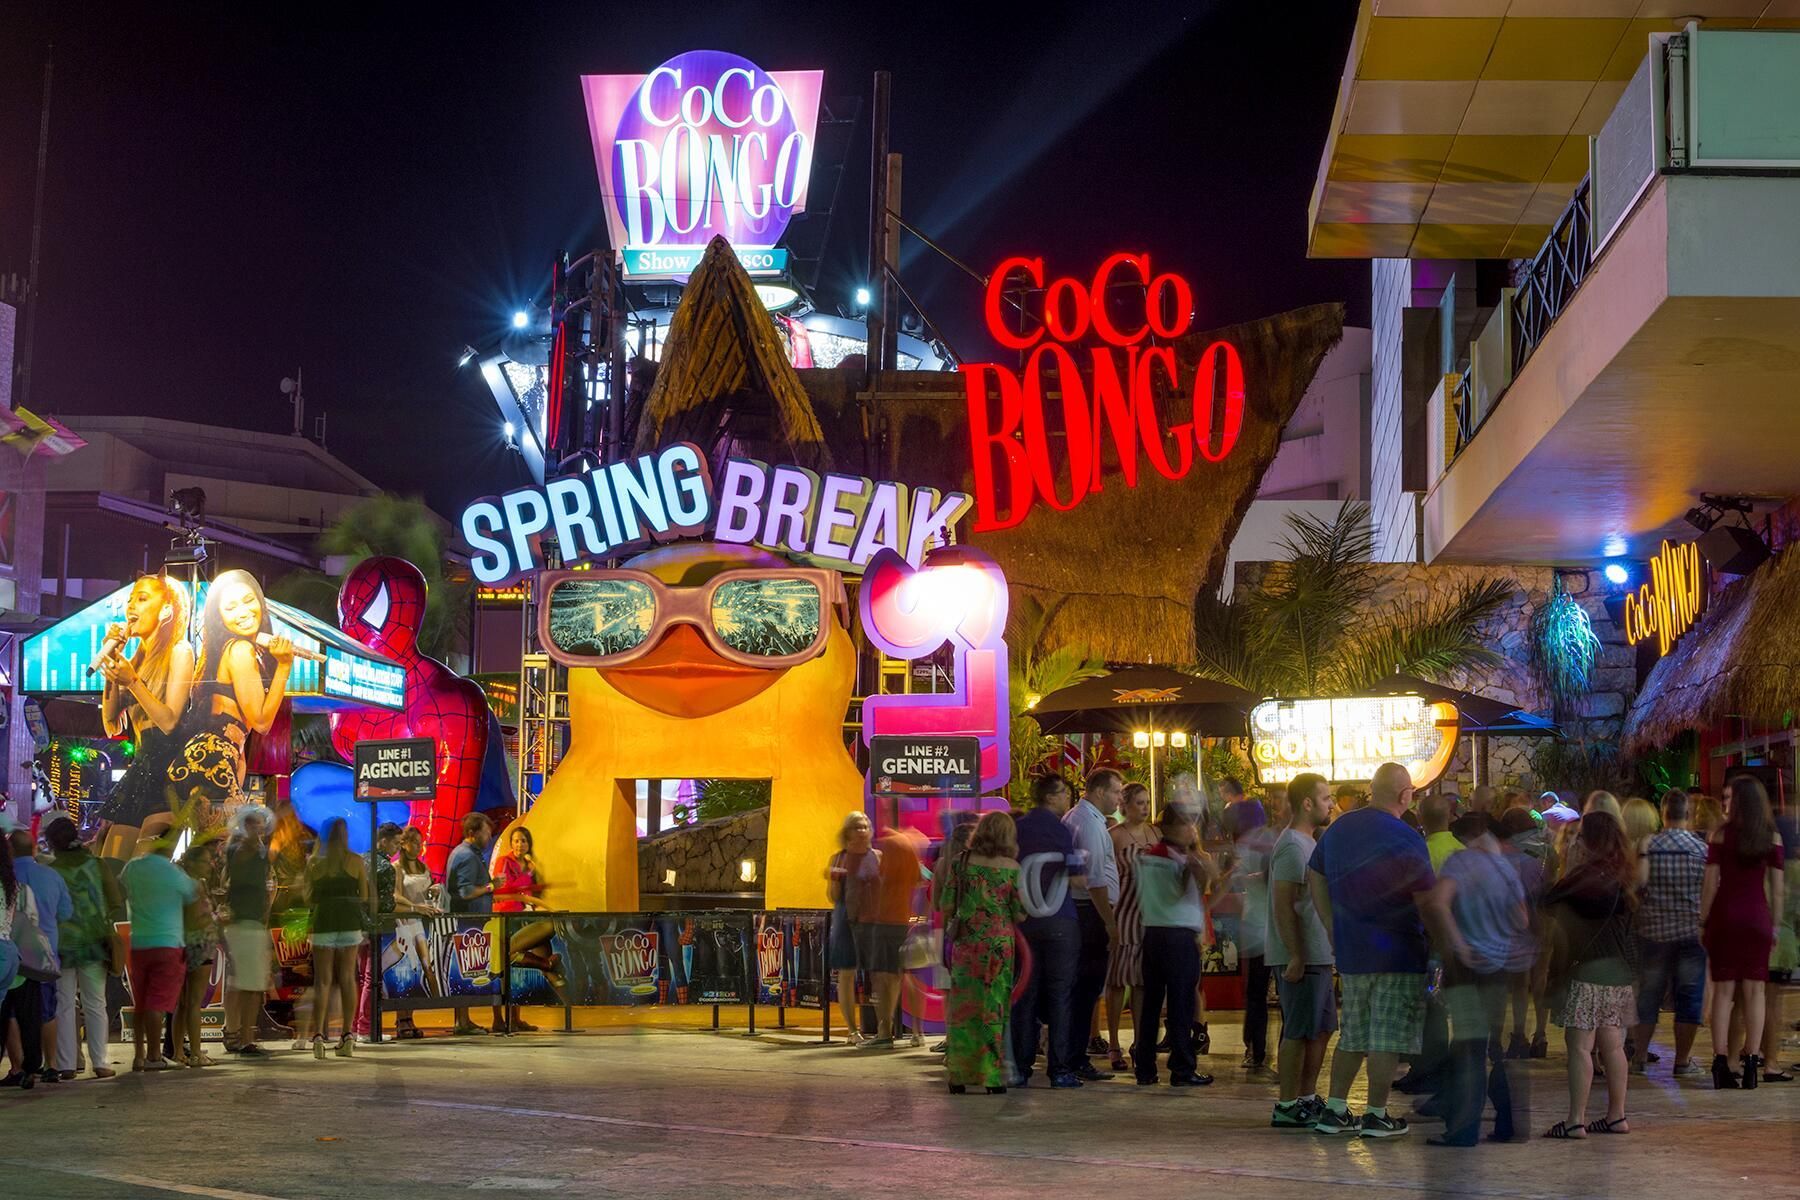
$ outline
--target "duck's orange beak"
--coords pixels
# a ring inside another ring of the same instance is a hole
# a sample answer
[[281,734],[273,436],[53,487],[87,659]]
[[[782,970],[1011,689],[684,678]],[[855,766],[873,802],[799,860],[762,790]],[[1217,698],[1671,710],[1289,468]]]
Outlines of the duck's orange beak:
[[615,689],[641,705],[670,716],[685,719],[709,716],[746,702],[776,682],[786,670],[754,667],[727,661],[716,655],[691,625],[676,625],[651,652],[625,665],[601,670],[601,674]]

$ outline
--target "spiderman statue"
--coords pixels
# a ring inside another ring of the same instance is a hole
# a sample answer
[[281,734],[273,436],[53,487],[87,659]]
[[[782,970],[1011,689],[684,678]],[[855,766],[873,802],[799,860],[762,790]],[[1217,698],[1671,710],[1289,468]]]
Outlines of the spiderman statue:
[[462,837],[461,819],[476,807],[489,735],[489,714],[481,687],[418,650],[417,641],[425,616],[427,584],[416,565],[396,557],[373,557],[359,564],[346,578],[338,598],[339,626],[347,635],[405,667],[405,701],[401,712],[361,709],[331,715],[333,743],[339,754],[350,761],[356,742],[375,739],[430,738],[437,743],[438,783],[435,797],[413,802],[411,821],[425,833],[424,859],[440,878],[450,853]]

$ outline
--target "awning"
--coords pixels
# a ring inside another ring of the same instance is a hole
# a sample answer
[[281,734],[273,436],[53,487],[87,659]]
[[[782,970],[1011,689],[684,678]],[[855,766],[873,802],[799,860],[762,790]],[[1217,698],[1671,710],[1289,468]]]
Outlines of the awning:
[[1561,731],[1551,719],[1523,710],[1512,704],[1408,675],[1395,674],[1362,691],[1363,695],[1401,695],[1416,694],[1432,701],[1446,701],[1455,705],[1461,717],[1460,732],[1465,735],[1528,737],[1561,737]]
[[[404,704],[404,670],[399,664],[359,644],[323,620],[271,599],[267,603],[274,633],[290,638],[297,647],[325,655],[324,663],[295,658],[286,689],[295,711],[311,712],[373,707],[399,710]],[[104,679],[88,669],[99,654],[107,626],[124,620],[126,602],[132,589],[129,583],[76,613],[27,638],[21,648],[20,688],[30,694],[98,699]],[[197,613],[204,603],[205,585],[199,587],[192,610]]]

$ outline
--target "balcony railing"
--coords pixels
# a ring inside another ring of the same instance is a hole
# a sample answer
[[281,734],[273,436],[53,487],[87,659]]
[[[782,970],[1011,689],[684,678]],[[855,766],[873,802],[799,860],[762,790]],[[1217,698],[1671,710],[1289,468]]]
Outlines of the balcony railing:
[[1512,301],[1513,345],[1512,376],[1518,373],[1578,291],[1593,265],[1592,225],[1589,206],[1589,180],[1584,178],[1533,260]]

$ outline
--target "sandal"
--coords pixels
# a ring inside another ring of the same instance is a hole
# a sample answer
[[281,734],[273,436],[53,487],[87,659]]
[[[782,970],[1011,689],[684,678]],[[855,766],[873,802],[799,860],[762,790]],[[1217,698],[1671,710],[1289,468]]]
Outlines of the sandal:
[[1628,1118],[1622,1117],[1618,1119],[1610,1121],[1604,1118],[1597,1119],[1587,1124],[1585,1128],[1588,1132],[1598,1134],[1610,1134],[1625,1135],[1631,1132],[1628,1123]]
[[1558,1122],[1550,1128],[1544,1136],[1547,1138],[1565,1140],[1585,1140],[1587,1135],[1585,1127],[1579,1124],[1572,1126],[1565,1122]]

